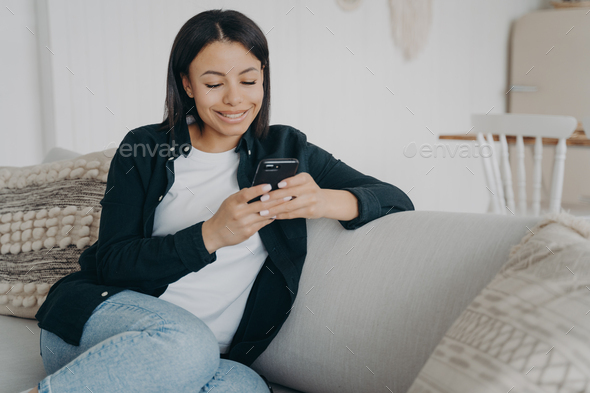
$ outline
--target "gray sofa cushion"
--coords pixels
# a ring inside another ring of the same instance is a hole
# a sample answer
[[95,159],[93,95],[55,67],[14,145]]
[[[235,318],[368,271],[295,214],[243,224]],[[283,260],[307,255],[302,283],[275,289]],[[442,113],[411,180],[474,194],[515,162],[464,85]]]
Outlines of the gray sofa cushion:
[[40,344],[39,335],[40,329],[37,325],[37,321],[33,319],[27,319],[4,315],[0,315],[0,392],[14,393],[33,388],[42,379],[46,376],[40,354]]
[[477,392],[481,393],[504,392],[588,392],[590,388],[590,322],[588,318],[590,303],[590,223],[565,213],[552,213],[544,216],[542,220],[512,251],[509,259],[496,276],[462,313],[442,339],[407,393]]
[[[276,338],[251,367],[271,381],[277,393],[288,392],[277,385],[289,386],[302,392],[328,392],[387,391],[385,385],[394,392],[405,392],[409,387],[444,334],[458,316],[494,276],[507,259],[510,247],[518,242],[538,220],[533,218],[461,213],[414,211],[392,214],[374,221],[354,231],[345,230],[337,221],[328,219],[308,220],[308,254],[299,286],[299,293],[290,315]],[[17,392],[33,386],[45,376],[39,354],[38,327],[30,320],[0,316],[1,345],[0,350],[0,378],[3,390]]]
[[495,275],[508,258],[510,247],[518,242],[539,219],[496,215],[418,211],[410,211],[385,216],[354,231],[345,231],[336,220],[308,220],[309,252],[301,278],[298,296],[290,315],[275,339],[261,356],[253,363],[252,368],[272,381],[306,392],[388,392],[405,392],[411,384],[444,334],[459,315]]

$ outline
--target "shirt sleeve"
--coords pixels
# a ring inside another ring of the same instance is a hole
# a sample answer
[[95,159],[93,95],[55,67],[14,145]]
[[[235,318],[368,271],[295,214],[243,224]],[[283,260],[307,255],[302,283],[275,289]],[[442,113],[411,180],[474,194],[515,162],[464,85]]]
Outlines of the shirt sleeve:
[[99,284],[121,286],[146,293],[176,281],[191,272],[195,272],[216,260],[216,252],[209,254],[202,237],[202,222],[196,223],[171,235],[156,237],[145,237],[143,229],[143,214],[147,187],[150,183],[153,168],[150,157],[127,153],[121,147],[133,146],[136,142],[137,137],[128,133],[112,158],[108,174],[104,197],[101,201],[102,208],[96,254],[96,265]]
[[330,153],[306,140],[306,154],[309,172],[320,188],[328,189],[345,190],[350,192],[357,198],[359,215],[354,219],[347,221],[338,220],[345,229],[354,230],[373,220],[392,213],[410,210],[414,210],[414,206],[409,197],[397,187],[362,173],[349,166],[339,159],[337,159]]

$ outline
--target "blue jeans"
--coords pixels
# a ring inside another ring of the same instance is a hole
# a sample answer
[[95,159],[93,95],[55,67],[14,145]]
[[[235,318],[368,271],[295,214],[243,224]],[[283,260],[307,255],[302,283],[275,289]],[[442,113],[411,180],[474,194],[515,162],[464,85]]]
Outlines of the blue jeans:
[[213,333],[206,324],[193,314],[181,307],[159,298],[126,289],[105,300],[95,309],[85,325],[79,346],[70,345],[51,332],[41,329],[40,344],[43,363],[48,376],[39,382],[38,387],[40,393],[92,392],[96,393],[127,392],[161,393],[166,392],[208,392],[215,387],[214,393],[229,392],[269,392],[267,384],[254,370],[238,362],[221,358],[218,343]]

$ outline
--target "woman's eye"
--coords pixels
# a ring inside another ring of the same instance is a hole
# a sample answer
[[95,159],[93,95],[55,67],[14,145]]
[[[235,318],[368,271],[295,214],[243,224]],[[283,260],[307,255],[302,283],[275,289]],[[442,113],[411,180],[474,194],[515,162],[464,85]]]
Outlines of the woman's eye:
[[[206,84],[207,87],[211,89],[214,88],[215,88],[221,85],[221,84],[214,85],[210,85]],[[254,85],[256,84],[255,80],[254,82],[241,82],[248,85]]]

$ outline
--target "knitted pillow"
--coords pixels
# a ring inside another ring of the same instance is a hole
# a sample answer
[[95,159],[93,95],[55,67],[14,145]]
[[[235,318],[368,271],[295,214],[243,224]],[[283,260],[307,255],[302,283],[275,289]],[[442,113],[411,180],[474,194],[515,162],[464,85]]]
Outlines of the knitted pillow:
[[508,261],[494,279],[476,298],[453,324],[436,348],[407,393],[476,392],[480,393],[533,392],[590,392],[590,236],[590,224],[582,219],[564,213],[548,215],[523,238],[520,244],[513,247]]
[[52,285],[61,278],[80,269],[78,262],[80,254],[97,240],[101,207],[100,202],[104,195],[109,167],[116,148],[88,154],[71,159],[24,167],[0,167],[0,314],[33,319]]

